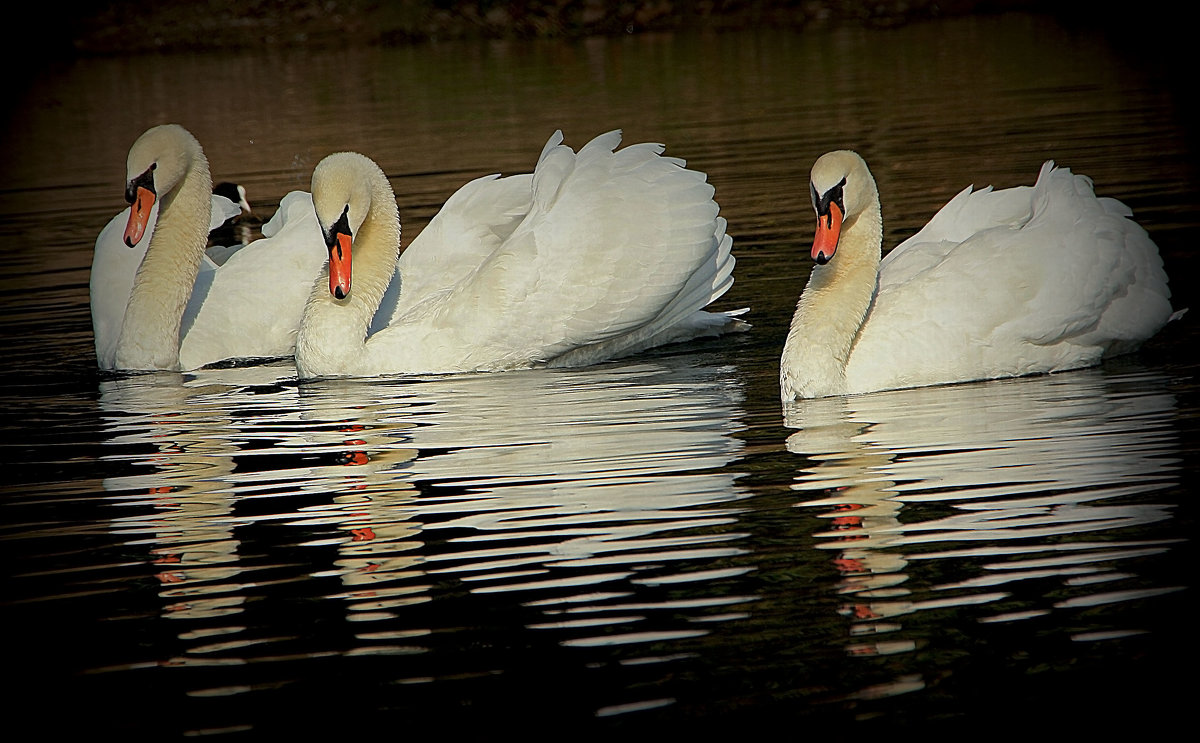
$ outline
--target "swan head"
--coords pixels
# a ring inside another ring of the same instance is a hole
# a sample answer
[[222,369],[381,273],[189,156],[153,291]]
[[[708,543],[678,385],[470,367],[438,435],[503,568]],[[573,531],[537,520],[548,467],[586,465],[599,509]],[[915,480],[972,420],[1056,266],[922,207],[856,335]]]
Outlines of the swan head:
[[841,150],[822,155],[812,166],[810,180],[810,194],[814,210],[817,215],[817,227],[811,252],[814,261],[822,265],[828,263],[836,251],[840,240],[844,223],[850,223],[867,208],[878,201],[877,187],[863,158],[853,151]]
[[204,160],[203,151],[197,139],[181,125],[167,124],[150,128],[135,141],[128,153],[125,198],[131,207],[124,238],[125,245],[134,247],[144,236],[154,203],[172,191],[184,177],[197,159]]
[[386,175],[373,161],[361,154],[350,152],[330,154],[318,164],[314,171],[311,188],[314,207],[329,254],[329,273],[330,293],[338,300],[345,300],[351,292],[352,264],[352,250],[354,236],[358,234],[372,207],[373,196],[372,181],[380,178],[386,184]]

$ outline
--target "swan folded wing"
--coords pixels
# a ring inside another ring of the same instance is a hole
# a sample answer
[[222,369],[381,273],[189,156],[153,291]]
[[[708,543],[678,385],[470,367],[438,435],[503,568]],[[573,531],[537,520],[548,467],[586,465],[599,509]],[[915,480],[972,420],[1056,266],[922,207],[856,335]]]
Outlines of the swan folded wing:
[[725,312],[708,312],[701,309],[725,293],[733,283],[732,272],[736,261],[731,253],[732,238],[725,234],[725,220],[718,217],[714,238],[718,248],[717,256],[694,273],[686,286],[659,314],[655,319],[630,332],[602,342],[585,345],[570,350],[550,360],[550,366],[563,367],[586,365],[639,352],[662,345],[746,330],[751,326],[737,318],[748,312],[748,308]]
[[[89,279],[90,305],[98,364],[100,369],[114,369],[116,364],[116,351],[126,310],[138,268],[146,252],[149,241],[145,236],[133,249],[126,245],[123,238],[129,210],[124,210],[113,217],[100,233],[96,241]],[[157,220],[158,202],[152,208],[146,233],[152,232]]]
[[[216,271],[228,262],[231,257],[247,245],[241,244],[226,246],[209,246],[201,260],[197,278],[183,316],[181,326],[181,337],[185,338],[192,329],[216,278]],[[285,195],[274,215],[262,226],[261,231],[264,239],[274,238],[289,224],[294,232],[296,225],[306,220],[310,221],[313,210],[311,194],[301,191],[293,191]],[[219,211],[224,215],[231,208],[239,208],[230,199],[215,194],[212,200],[214,223]],[[227,308],[221,313],[225,316],[234,316],[244,308],[235,306]],[[218,329],[207,321],[201,327],[210,327],[213,333]],[[207,345],[217,353],[210,340]],[[289,236],[285,233],[283,241]],[[219,201],[226,203],[220,206]]]
[[685,296],[699,308],[712,299],[712,287],[728,288],[727,270],[732,268],[723,230],[718,229],[713,190],[702,174],[684,169],[678,159],[659,157],[660,145],[636,145],[614,153],[620,134],[615,132],[598,137],[576,155],[562,145],[549,144],[533,177],[533,207],[514,232],[463,280],[439,297],[437,310],[422,310],[421,324],[433,324],[456,336],[453,342],[471,357],[458,363],[459,368],[503,368],[547,361],[578,346],[597,344],[651,325],[673,310],[673,303]]
[[309,193],[295,190],[284,197],[276,214],[263,229],[264,237],[252,242],[230,255],[221,267],[202,267],[183,318],[180,361],[182,369],[194,369],[226,358],[269,358],[293,354],[298,326],[313,283],[328,257]]
[[1168,278],[1158,249],[1145,229],[1131,219],[1132,211],[1123,203],[1114,199],[1101,198],[1100,202],[1112,220],[1120,217],[1121,233],[1125,246],[1123,253],[1132,270],[1133,279],[1121,296],[1117,297],[1103,316],[1113,329],[1112,333],[1119,341],[1109,353],[1113,354],[1135,349],[1140,342],[1156,333],[1169,321],[1180,316],[1171,308]]
[[317,225],[311,214],[314,209],[311,192],[296,190],[288,193],[281,200],[278,208],[273,216],[260,228],[264,238],[274,238],[285,229],[296,230],[298,225],[309,223]]
[[[1026,254],[1003,256],[1012,231],[994,227],[953,246],[940,259],[898,283],[880,278],[880,286],[867,319],[855,339],[845,373],[848,391],[860,392],[897,387],[908,387],[1026,373],[1026,361],[1013,353],[1007,332],[1000,329],[1015,315],[1021,316],[1029,312],[1045,278]],[[913,257],[917,257],[922,246],[914,246]]]
[[985,231],[997,228],[1018,228],[1029,220],[1032,213],[1033,187],[1022,186],[995,191],[990,185],[976,191],[969,185],[943,206],[926,225],[887,254],[880,263],[880,289],[888,283],[904,283],[916,274],[934,267],[961,243]]
[[1089,349],[1087,354],[1092,363],[1100,357],[1132,351],[1161,328],[1171,315],[1167,278],[1157,249],[1144,229],[1115,210],[1108,211],[1100,201],[1093,201],[1091,212],[1076,220],[1072,231],[1062,238],[1061,247],[1065,257],[1056,266],[1057,287],[1048,280],[1036,302],[1038,306],[1051,308],[1047,313],[1054,322],[1034,324],[1027,319],[1013,323],[1013,331],[1041,345],[1064,344]]
[[[1008,238],[1019,233],[1033,218],[1035,213],[1047,211],[1053,193],[1057,203],[1073,194],[1083,199],[1093,200],[1089,180],[1082,176],[1074,176],[1068,168],[1056,168],[1053,161],[1045,161],[1034,186],[1019,186],[996,191],[990,186],[975,190],[969,185],[941,208],[925,226],[886,255],[880,263],[879,290],[908,283],[918,274],[931,270],[945,270],[936,268],[954,252],[958,258],[980,256],[988,262],[993,251],[998,254],[997,261],[1010,257]],[[1081,186],[1085,191],[1076,193]]]
[[[1030,216],[1024,223],[985,229],[958,244],[937,246],[914,245],[882,274],[876,304],[855,345],[846,380],[861,389],[876,382],[871,375],[895,376],[905,385],[995,377],[1068,369],[1094,364],[1103,356],[1129,351],[1160,328],[1170,315],[1166,277],[1157,250],[1143,229],[1125,217],[1129,209],[1115,200],[1094,198],[1089,180],[1067,169],[1044,170],[1035,188],[1021,195],[1030,204]],[[922,250],[944,256],[904,273],[905,264],[921,256]],[[888,363],[871,365],[868,359],[886,359]]]
[[1100,356],[1128,352],[1163,326],[1171,313],[1167,280],[1158,251],[1144,229],[1127,217],[1132,214],[1126,205],[1112,198],[1095,198],[1090,179],[1059,168],[1053,174],[1030,222],[1028,243],[1049,246],[1041,251],[1046,278],[1037,297],[1032,301],[1044,317],[1039,322],[1034,315],[1013,319],[1010,332],[1039,345],[1068,344],[1088,351],[1075,351],[1091,364]]

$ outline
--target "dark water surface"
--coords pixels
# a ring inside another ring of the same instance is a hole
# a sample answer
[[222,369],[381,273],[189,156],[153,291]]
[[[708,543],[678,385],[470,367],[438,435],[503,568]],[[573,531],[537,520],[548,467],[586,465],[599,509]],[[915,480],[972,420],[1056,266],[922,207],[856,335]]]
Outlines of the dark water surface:
[[[1180,84],[1191,72],[1114,34],[1020,15],[923,23],[896,29],[660,35],[564,42],[469,42],[412,47],[93,59],[33,71],[6,126],[0,224],[6,254],[0,279],[0,375],[2,610],[9,719],[51,730],[167,739],[186,734],[320,733],[347,737],[477,728],[531,735],[766,734],[765,722],[794,723],[787,736],[938,726],[1082,734],[1128,725],[1150,735],[1184,719],[1197,688],[1193,632],[1196,457],[1200,438],[1195,317],[1173,324],[1137,355],[1079,373],[779,405],[776,368],[789,317],[809,270],[807,168],[825,150],[852,146],[871,162],[883,196],[886,246],[908,236],[962,186],[1031,184],[1045,158],[1094,177],[1098,193],[1125,200],[1161,247],[1178,308],[1198,306],[1191,284],[1200,234],[1193,121]],[[526,172],[555,128],[576,148],[606,129],[624,128],[627,142],[655,140],[709,175],[735,241],[737,282],[719,308],[752,307],[750,334],[678,347],[582,371],[297,383],[291,364],[108,378],[96,373],[86,292],[93,240],[122,203],[125,151],[143,129],[166,120],[186,124],[204,144],[216,178],[241,181],[264,219],[326,153],[353,148],[374,157],[393,178],[408,244],[456,187],[479,174]]]

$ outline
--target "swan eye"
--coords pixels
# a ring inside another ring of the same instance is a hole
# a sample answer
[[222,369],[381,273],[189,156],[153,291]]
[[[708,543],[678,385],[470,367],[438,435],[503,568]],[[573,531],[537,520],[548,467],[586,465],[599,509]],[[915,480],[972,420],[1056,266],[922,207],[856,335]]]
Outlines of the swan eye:
[[847,179],[843,177],[840,182],[831,188],[818,198],[815,186],[812,186],[812,195],[814,202],[814,208],[819,217],[829,214],[829,207],[830,203],[836,203],[843,214],[845,213],[843,190]]
[[145,172],[129,182],[126,187],[125,194],[125,199],[128,204],[133,204],[137,197],[138,188],[144,188],[152,193],[156,193],[153,176],[153,172],[156,166],[153,163]]
[[326,245],[331,250],[339,248],[338,239],[338,235],[352,236],[352,232],[349,226],[349,207],[347,204],[338,218],[329,228],[325,235]]

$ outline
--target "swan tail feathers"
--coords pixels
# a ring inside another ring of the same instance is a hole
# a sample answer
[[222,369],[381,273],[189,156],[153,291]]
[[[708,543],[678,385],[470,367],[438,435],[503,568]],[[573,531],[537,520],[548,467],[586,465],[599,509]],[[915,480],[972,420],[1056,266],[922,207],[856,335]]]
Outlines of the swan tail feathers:
[[555,202],[563,185],[575,170],[577,156],[571,148],[562,144],[562,134],[558,130],[548,142],[541,155],[533,175],[532,190],[533,202],[536,208],[542,211],[549,211]]
[[[655,318],[644,326],[649,336],[660,340],[645,347],[697,337],[729,332],[737,325],[749,326],[740,320],[731,324],[730,320],[746,312],[749,308],[731,313],[701,312],[704,308],[725,294],[734,283],[733,274],[736,260],[732,253],[732,237],[725,233],[727,222],[723,217],[717,217],[713,239],[714,249],[712,254],[690,277],[678,293]],[[718,332],[713,331],[718,328],[723,328]]]
[[539,166],[553,150],[562,145],[564,138],[563,134],[561,130],[556,130],[550,137],[540,153],[537,163]]

